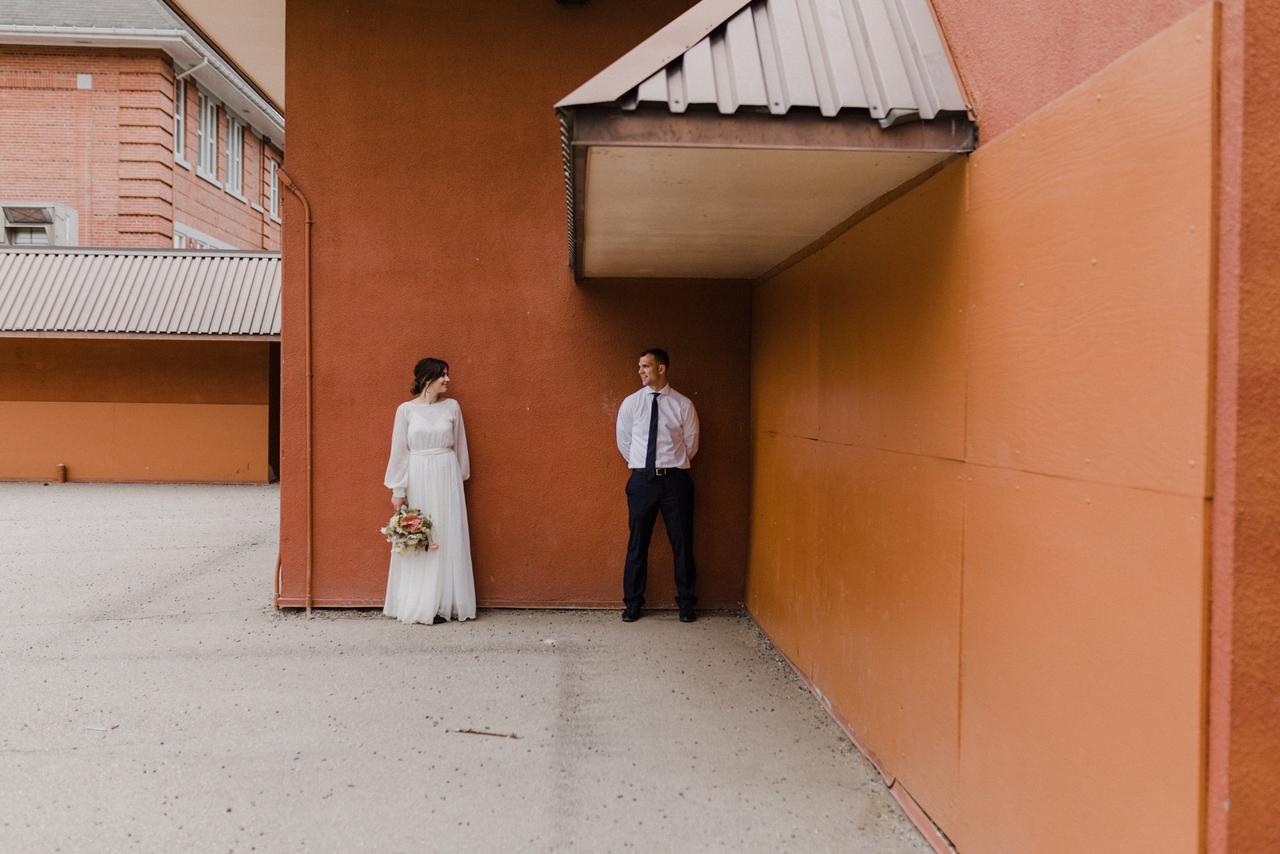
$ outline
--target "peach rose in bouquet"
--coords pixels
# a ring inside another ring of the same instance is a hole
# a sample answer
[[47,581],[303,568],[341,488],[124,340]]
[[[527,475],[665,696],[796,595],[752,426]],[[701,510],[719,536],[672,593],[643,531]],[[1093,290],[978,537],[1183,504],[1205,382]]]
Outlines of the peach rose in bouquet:
[[394,551],[402,553],[406,551],[436,549],[437,545],[434,540],[432,520],[419,509],[403,506],[389,519],[388,524],[379,530],[391,545]]

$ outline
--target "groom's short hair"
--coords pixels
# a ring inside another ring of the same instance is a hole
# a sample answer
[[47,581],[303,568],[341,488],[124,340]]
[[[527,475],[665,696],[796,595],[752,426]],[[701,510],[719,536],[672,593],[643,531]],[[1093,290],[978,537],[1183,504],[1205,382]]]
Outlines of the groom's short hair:
[[646,355],[651,355],[658,364],[664,366],[669,367],[670,362],[668,352],[661,348],[651,348],[644,350],[640,355],[641,359]]

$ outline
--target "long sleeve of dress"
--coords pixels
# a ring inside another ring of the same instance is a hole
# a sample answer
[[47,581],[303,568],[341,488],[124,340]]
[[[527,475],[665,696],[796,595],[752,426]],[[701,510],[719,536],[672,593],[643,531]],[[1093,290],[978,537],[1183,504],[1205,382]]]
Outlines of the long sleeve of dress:
[[461,409],[459,405],[456,409],[456,419],[454,425],[454,447],[461,473],[462,480],[469,480],[469,455]]
[[386,487],[392,489],[393,497],[405,497],[408,477],[409,451],[407,430],[409,414],[402,405],[396,412],[392,434],[390,455],[384,483]]

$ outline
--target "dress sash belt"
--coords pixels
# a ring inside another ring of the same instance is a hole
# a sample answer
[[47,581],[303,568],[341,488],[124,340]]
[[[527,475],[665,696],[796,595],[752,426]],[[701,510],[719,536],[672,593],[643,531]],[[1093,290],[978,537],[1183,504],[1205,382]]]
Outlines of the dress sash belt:
[[409,451],[410,455],[422,456],[435,455],[441,455],[455,452],[453,448],[445,447],[441,448],[413,449]]

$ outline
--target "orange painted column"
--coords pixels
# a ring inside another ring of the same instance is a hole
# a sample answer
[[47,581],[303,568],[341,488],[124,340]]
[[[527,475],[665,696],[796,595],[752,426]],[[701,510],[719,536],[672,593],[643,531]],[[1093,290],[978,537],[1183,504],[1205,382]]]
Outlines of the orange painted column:
[[1275,819],[1275,800],[1280,787],[1280,680],[1276,659],[1280,640],[1280,416],[1280,226],[1275,200],[1280,192],[1274,141],[1280,137],[1280,61],[1273,47],[1280,41],[1280,9],[1275,3],[1223,2],[1220,54],[1221,100],[1219,123],[1219,251],[1217,308],[1216,415],[1210,655],[1207,847],[1210,852],[1280,851],[1280,828]]

